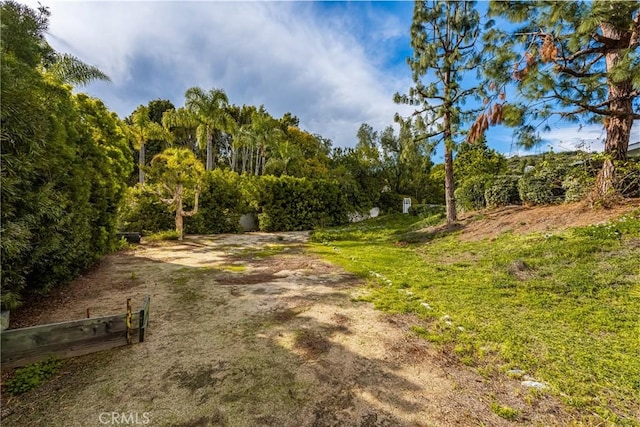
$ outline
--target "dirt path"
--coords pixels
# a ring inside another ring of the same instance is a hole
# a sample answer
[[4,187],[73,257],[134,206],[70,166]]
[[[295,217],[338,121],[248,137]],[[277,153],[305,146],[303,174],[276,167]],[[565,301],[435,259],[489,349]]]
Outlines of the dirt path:
[[30,310],[32,322],[43,323],[84,317],[87,307],[93,316],[122,311],[126,298],[132,297],[136,307],[147,293],[152,295],[150,330],[144,343],[65,361],[63,373],[40,389],[3,401],[2,426],[97,426],[114,424],[110,412],[136,417],[137,425],[194,427],[207,426],[442,426],[513,425],[491,411],[492,402],[520,410],[519,422],[528,425],[561,425],[568,419],[552,398],[532,395],[515,381],[494,374],[484,377],[452,361],[425,341],[413,337],[409,328],[420,321],[408,316],[388,316],[353,298],[363,281],[305,252],[306,233],[252,234],[189,238],[181,243],[175,242],[141,246],[135,250],[107,257],[98,266],[59,296],[59,306],[54,310]]

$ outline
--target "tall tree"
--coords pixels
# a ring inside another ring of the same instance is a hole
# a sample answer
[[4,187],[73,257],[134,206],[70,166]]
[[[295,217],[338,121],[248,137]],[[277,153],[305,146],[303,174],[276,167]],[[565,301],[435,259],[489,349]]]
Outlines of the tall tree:
[[626,159],[633,121],[640,119],[640,1],[612,1],[596,0],[591,2],[575,1],[552,2],[544,1],[516,2],[491,1],[490,14],[503,17],[521,25],[511,31],[496,27],[487,32],[485,38],[492,60],[486,62],[486,74],[504,98],[504,84],[515,82],[520,95],[532,102],[525,104],[509,99],[509,104],[499,103],[492,108],[506,110],[502,115],[514,125],[521,127],[517,131],[523,145],[530,146],[540,141],[537,131],[550,117],[557,116],[575,122],[583,118],[588,122],[602,122],[606,133],[604,152],[608,155],[597,181],[597,192],[600,197],[612,191],[615,181],[615,161]]
[[145,144],[150,140],[172,140],[172,135],[160,125],[152,121],[149,114],[149,107],[141,105],[137,108],[125,122],[125,131],[127,136],[134,146],[139,152],[138,169],[139,167],[139,184],[144,185],[145,176],[144,169],[146,165],[146,157]]
[[[162,201],[175,211],[175,223],[179,240],[183,240],[184,232],[184,217],[194,216],[198,211],[199,196],[204,173],[204,169],[201,163],[190,150],[182,148],[169,148],[153,158],[149,169],[149,180]],[[189,197],[193,197],[193,208],[189,211],[184,211],[184,204]]]
[[192,87],[187,90],[185,94],[185,109],[190,112],[198,123],[197,134],[198,144],[202,145],[206,144],[206,170],[212,170],[214,162],[213,159],[213,144],[216,132],[232,132],[234,127],[234,122],[232,118],[227,112],[225,108],[229,103],[226,93],[221,89],[214,88],[206,92],[202,89],[198,87]]
[[465,100],[477,93],[477,87],[471,86],[464,87],[463,79],[478,68],[482,58],[475,47],[479,36],[479,14],[473,1],[416,1],[411,29],[411,43],[414,53],[407,61],[413,73],[414,87],[405,95],[396,94],[395,102],[418,106],[414,113],[418,139],[436,138],[444,143],[445,171],[445,199],[448,225],[457,220],[454,197],[453,152],[463,124],[468,121],[478,110],[464,110]]

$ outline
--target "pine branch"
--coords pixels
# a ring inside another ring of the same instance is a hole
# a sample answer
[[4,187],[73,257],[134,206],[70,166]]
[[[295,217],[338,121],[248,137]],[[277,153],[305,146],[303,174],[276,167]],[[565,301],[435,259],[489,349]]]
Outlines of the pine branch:
[[606,76],[606,72],[593,73],[581,72],[573,69],[569,67],[557,64],[556,67],[556,71],[570,75],[577,78],[595,77],[597,76],[602,77]]

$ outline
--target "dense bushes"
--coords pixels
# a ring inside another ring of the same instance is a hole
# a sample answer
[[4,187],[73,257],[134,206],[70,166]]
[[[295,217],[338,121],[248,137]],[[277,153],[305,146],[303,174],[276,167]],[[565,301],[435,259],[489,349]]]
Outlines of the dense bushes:
[[1,90],[2,173],[1,177],[2,207],[1,217],[2,293],[2,308],[14,308],[25,291],[41,292],[71,279],[101,255],[114,248],[117,206],[126,188],[125,181],[132,168],[129,149],[116,117],[99,101],[83,95],[74,95],[71,88],[54,75],[47,74],[46,67],[54,62],[56,53],[43,41],[47,23],[46,11],[35,12],[14,2],[4,2],[1,7],[3,24]]
[[167,205],[160,200],[158,195],[149,188],[136,184],[135,186],[128,189],[120,210],[120,222],[119,227],[121,231],[134,231],[148,234],[164,230],[170,230],[175,228],[175,216],[170,211]]
[[521,201],[518,190],[518,181],[519,177],[515,176],[499,176],[485,189],[485,200],[487,207],[493,208],[494,207],[499,207],[521,203]]
[[336,182],[324,180],[310,180],[305,178],[279,177],[265,176],[260,179],[261,195],[257,203],[261,211],[258,215],[260,230],[267,231],[307,230],[316,227],[343,224],[348,221],[348,206],[344,195]]
[[186,219],[185,228],[187,233],[203,234],[216,233],[231,233],[240,231],[239,219],[242,214],[249,212],[249,196],[246,190],[251,183],[252,177],[242,177],[234,172],[218,169],[206,173],[201,193],[199,211],[197,215]]
[[[346,223],[349,210],[344,193],[336,182],[324,180],[314,180],[303,178],[264,176],[241,176],[234,172],[219,169],[205,173],[201,194],[198,213],[192,217],[185,218],[185,228],[188,233],[203,234],[240,232],[239,220],[241,215],[247,213],[258,213],[260,230],[271,231],[306,230],[319,226],[325,226]],[[139,231],[147,234],[174,228],[174,219],[167,205],[161,203],[157,195],[147,188],[137,186],[130,189],[121,210],[121,227],[123,231]]]
[[482,176],[477,177],[472,177],[463,182],[455,191],[454,194],[457,210],[464,211],[469,211],[481,209],[485,206],[485,187],[487,178]]

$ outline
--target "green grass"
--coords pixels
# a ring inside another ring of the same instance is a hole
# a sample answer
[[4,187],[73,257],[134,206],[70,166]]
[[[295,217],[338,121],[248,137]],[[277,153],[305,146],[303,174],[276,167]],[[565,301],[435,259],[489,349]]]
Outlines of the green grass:
[[516,235],[505,233],[493,240],[466,242],[460,240],[456,230],[421,237],[414,223],[419,220],[406,215],[382,218],[345,227],[315,232],[312,237],[313,250],[350,271],[369,278],[367,296],[360,298],[373,302],[376,308],[393,313],[414,313],[424,319],[413,331],[458,356],[461,362],[485,370],[488,364],[496,365],[502,371],[517,367],[550,386],[550,391],[587,417],[592,416],[617,424],[639,425],[634,416],[640,409],[640,271],[640,210],[609,224],[598,225],[551,234]]

